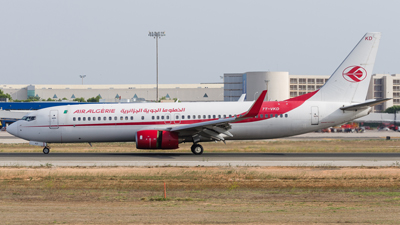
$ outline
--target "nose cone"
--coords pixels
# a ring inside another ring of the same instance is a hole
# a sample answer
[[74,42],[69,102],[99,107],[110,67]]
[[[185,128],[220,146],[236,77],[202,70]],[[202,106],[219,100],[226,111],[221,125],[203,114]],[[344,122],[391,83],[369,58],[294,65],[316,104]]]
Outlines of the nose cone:
[[18,131],[17,126],[18,126],[17,123],[19,122],[15,122],[13,123],[7,127],[7,132],[15,136],[17,136]]

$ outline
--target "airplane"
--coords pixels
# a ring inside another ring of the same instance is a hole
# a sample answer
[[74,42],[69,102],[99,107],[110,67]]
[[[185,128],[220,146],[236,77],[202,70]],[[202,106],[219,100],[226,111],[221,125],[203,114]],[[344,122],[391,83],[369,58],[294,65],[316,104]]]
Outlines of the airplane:
[[240,101],[236,102],[201,102],[167,103],[104,104],[72,105],[44,108],[28,114],[21,119],[8,126],[7,131],[14,136],[30,141],[30,145],[44,146],[43,153],[48,154],[50,150],[49,143],[61,143],[94,142],[136,142],[136,149],[178,149],[180,143],[192,142],[191,150],[193,154],[198,155],[202,154],[204,150],[200,143],[214,141],[267,139],[287,137],[326,128],[347,122],[369,114],[373,106],[391,99],[365,100],[371,77],[381,35],[379,32],[370,32],[365,34],[355,47],[334,72],[326,83],[318,90],[282,101],[264,101],[267,90],[262,91],[259,97],[253,102]]

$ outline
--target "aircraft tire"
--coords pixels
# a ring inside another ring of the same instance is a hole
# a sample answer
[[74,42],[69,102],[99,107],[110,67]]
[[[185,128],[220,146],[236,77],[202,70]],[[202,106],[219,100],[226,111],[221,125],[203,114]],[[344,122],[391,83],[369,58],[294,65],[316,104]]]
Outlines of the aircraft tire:
[[43,150],[44,155],[45,154],[49,154],[50,150],[49,148],[45,147]]
[[204,149],[203,149],[202,145],[198,144],[193,144],[191,148],[192,153],[196,155],[200,155],[202,154]]

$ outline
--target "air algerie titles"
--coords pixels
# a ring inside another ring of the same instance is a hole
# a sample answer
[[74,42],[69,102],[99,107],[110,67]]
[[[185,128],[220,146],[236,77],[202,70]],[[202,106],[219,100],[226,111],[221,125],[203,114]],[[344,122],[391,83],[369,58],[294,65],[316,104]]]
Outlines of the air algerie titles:
[[[145,113],[156,113],[160,112],[167,113],[181,112],[185,112],[185,108],[157,108],[153,109],[145,108],[140,108],[138,109],[122,109],[121,108],[120,113],[125,114]],[[79,113],[82,114],[88,114],[107,113],[115,113],[115,109],[87,109],[89,110],[83,109],[76,109],[73,114]]]

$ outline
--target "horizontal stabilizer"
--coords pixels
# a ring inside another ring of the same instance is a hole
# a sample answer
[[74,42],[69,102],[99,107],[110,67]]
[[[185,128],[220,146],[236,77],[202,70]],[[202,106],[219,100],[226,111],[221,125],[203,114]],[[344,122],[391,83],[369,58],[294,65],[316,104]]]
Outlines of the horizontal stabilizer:
[[386,99],[381,99],[377,100],[373,99],[374,100],[367,101],[363,103],[353,104],[355,105],[344,106],[339,109],[343,110],[354,111],[364,109],[377,105],[381,103],[393,99],[391,98],[384,98]]

